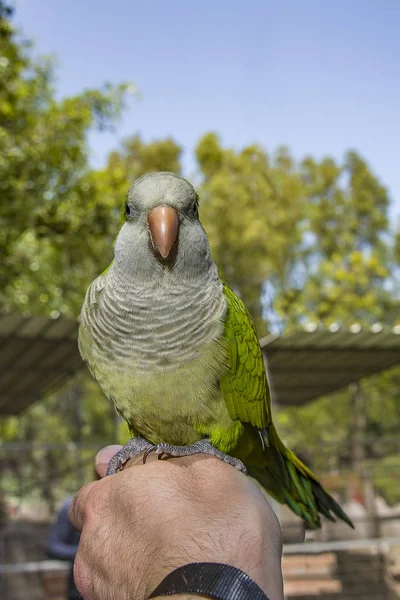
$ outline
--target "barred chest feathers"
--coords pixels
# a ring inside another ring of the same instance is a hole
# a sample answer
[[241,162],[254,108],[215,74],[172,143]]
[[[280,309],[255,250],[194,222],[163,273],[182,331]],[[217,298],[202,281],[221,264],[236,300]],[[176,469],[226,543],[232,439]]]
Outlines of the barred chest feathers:
[[79,340],[80,350],[93,375],[99,382],[106,396],[113,401],[117,409],[133,428],[153,442],[158,439],[157,423],[161,429],[173,419],[177,425],[174,437],[176,444],[191,443],[202,437],[194,432],[192,424],[198,417],[203,422],[215,417],[225,406],[221,400],[218,382],[227,367],[227,355],[223,340],[223,334],[227,303],[217,271],[208,273],[207,278],[178,284],[168,272],[162,281],[152,285],[136,287],[133,281],[121,281],[112,266],[107,274],[96,279],[88,290],[82,310]]

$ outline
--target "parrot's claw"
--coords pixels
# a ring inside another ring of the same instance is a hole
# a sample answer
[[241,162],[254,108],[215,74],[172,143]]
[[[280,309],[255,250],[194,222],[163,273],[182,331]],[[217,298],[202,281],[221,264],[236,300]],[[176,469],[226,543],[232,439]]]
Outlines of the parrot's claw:
[[[202,453],[214,456],[227,463],[233,466],[245,474],[247,474],[247,470],[245,466],[241,461],[222,452],[214,447],[209,440],[204,439],[187,446],[176,446],[165,443],[158,444],[154,450],[160,460],[164,454],[171,457],[178,457],[189,456]],[[150,453],[154,448],[146,450],[146,454]]]
[[151,451],[157,448],[141,437],[132,438],[132,439],[112,457],[109,463],[106,475],[113,475],[122,470],[128,460],[137,456],[145,450],[147,454]]
[[157,447],[156,445],[152,445],[146,449],[143,456],[143,464],[146,464],[147,459],[150,453],[154,451],[156,452],[157,451]]

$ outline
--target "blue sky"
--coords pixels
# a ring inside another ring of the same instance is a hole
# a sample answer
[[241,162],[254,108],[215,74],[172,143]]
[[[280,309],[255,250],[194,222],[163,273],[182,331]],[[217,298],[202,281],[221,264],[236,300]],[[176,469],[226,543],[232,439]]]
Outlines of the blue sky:
[[132,101],[116,133],[91,136],[92,163],[102,165],[108,151],[116,147],[121,138],[139,132],[146,140],[171,135],[185,148],[185,173],[190,176],[193,166],[191,151],[202,134],[211,129],[219,132],[225,145],[239,147],[256,141],[271,151],[282,143],[288,146],[297,159],[309,153],[317,157],[328,154],[340,159],[348,148],[354,148],[364,156],[389,190],[394,203],[393,215],[400,212],[400,0],[280,0],[203,0],[197,3],[179,0],[117,0],[113,2],[102,0],[14,0],[16,11],[14,22],[23,29],[26,36],[35,39],[37,52],[57,55],[59,63],[57,88],[60,95],[79,93],[83,88],[100,86],[104,82],[135,81],[143,96],[140,102]]

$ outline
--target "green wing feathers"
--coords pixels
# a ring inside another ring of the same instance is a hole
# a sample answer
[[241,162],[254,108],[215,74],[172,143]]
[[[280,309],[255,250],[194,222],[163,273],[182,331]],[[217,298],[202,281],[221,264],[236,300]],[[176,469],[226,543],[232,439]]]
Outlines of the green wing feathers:
[[251,318],[243,303],[229,287],[224,282],[224,291],[228,305],[225,327],[225,336],[228,346],[228,357],[230,361],[230,369],[220,382],[220,386],[230,415],[233,420],[239,419],[242,423],[248,423],[260,429],[268,428],[271,421],[271,413],[268,387],[262,353]]
[[353,528],[352,523],[336,502],[322,487],[315,476],[281,441],[272,422],[269,392],[262,353],[251,318],[243,303],[224,282],[224,291],[228,304],[225,331],[230,369],[219,383],[231,418],[252,425],[254,429],[249,435],[262,437],[264,441],[252,446],[257,448],[245,461],[249,474],[259,481],[268,492],[281,503],[285,503],[313,529],[320,527],[320,513],[333,522],[337,516]]

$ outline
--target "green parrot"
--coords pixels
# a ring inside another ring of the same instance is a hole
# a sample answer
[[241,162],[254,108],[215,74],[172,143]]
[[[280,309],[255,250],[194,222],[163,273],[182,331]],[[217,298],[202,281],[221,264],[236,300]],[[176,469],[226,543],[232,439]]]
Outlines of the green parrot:
[[87,290],[80,317],[79,346],[81,355],[106,396],[113,402],[117,411],[128,423],[132,438],[110,461],[108,474],[115,474],[132,456],[153,451],[160,455],[183,456],[199,453],[214,455],[249,474],[277,501],[285,503],[312,528],[320,528],[320,514],[335,522],[334,514],[353,527],[350,520],[335,501],[323,488],[315,476],[281,441],[272,422],[270,399],[263,357],[251,318],[243,303],[220,277],[217,267],[211,258],[208,240],[198,216],[199,198],[191,183],[168,171],[145,174],[132,184],[123,208],[122,223],[114,245],[114,260],[105,272],[95,279]]

